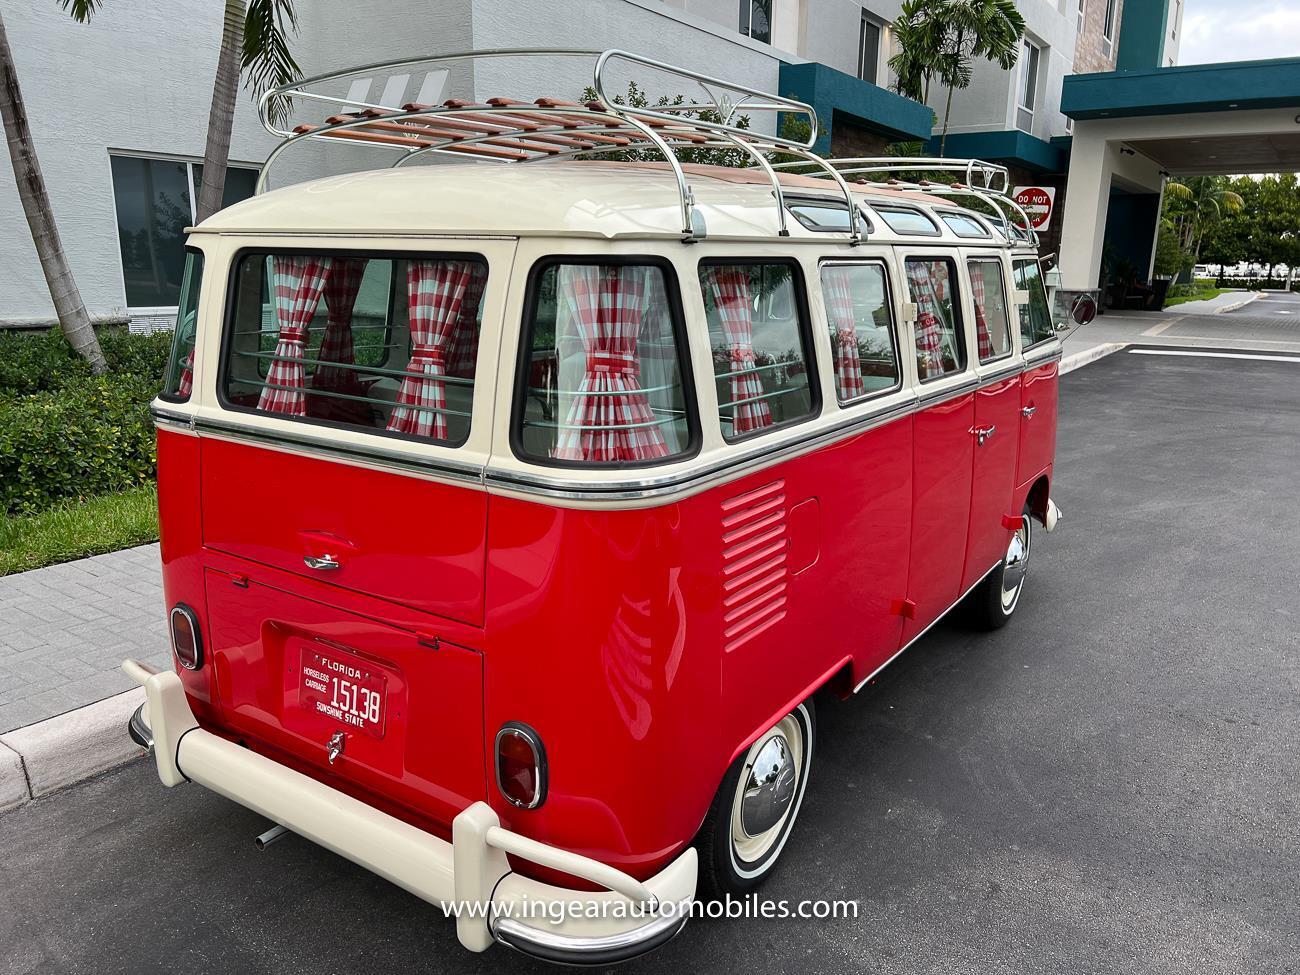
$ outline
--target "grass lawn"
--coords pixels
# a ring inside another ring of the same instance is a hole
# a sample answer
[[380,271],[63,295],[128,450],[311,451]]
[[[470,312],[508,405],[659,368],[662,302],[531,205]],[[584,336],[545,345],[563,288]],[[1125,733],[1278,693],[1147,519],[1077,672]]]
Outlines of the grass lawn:
[[68,503],[33,515],[17,516],[0,516],[0,576],[156,541],[158,533],[156,488],[151,485],[119,493],[99,496],[80,502]]

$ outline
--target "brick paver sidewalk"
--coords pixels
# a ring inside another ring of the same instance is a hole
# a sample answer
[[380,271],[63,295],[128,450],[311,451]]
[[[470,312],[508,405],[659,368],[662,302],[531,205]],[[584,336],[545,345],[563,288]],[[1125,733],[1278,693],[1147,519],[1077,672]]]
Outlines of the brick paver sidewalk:
[[128,655],[164,667],[170,662],[160,575],[159,550],[156,544],[126,550],[0,578],[0,734],[106,698],[135,686],[117,667]]

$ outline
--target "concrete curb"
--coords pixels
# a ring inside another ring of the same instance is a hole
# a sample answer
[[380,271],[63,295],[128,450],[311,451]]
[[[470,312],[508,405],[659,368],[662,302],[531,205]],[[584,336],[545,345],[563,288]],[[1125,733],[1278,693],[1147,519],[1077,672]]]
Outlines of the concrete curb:
[[122,764],[145,753],[127,735],[127,723],[131,714],[144,700],[144,688],[138,688],[19,729],[0,735],[0,811],[4,811]]
[[1263,291],[1256,291],[1254,292],[1247,292],[1247,297],[1238,302],[1218,308],[1212,313],[1220,314],[1236,310],[1252,303],[1263,295]]
[[1062,375],[1084,366],[1127,347],[1128,343],[1104,343],[1065,357],[1061,362],[1060,371]]

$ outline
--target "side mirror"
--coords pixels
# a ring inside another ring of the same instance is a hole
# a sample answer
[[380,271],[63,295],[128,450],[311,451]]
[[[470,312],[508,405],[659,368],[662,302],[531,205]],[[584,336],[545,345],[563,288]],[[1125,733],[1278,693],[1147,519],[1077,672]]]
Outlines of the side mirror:
[[1096,299],[1089,294],[1079,294],[1072,302],[1070,308],[1070,318],[1077,325],[1086,325],[1095,319],[1098,308]]

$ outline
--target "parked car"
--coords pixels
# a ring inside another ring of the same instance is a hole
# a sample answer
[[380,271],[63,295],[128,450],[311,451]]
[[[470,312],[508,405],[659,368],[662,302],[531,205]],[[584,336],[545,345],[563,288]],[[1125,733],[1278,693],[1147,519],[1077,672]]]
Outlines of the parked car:
[[[786,848],[815,764],[817,692],[852,695],[956,605],[985,627],[1002,627],[1018,610],[1038,526],[1052,530],[1059,346],[1031,236],[1007,235],[980,210],[1009,206],[1003,170],[978,161],[904,161],[964,173],[966,190],[919,183],[848,183],[898,160],[817,161],[804,144],[657,111],[546,100],[395,108],[336,116],[293,137],[474,156],[466,162],[349,174],[267,192],[212,216],[190,234],[181,311],[167,387],[155,403],[164,579],[175,657],[174,672],[126,663],[148,693],[131,733],[153,747],[162,783],[199,782],[434,903],[488,905],[455,921],[463,944],[478,951],[498,940],[548,960],[603,964],[641,954],[677,933],[694,897],[746,894],[768,878]],[[808,173],[682,164],[678,151],[716,143],[796,156]],[[646,913],[529,918],[518,911],[584,896]],[[664,143],[666,163],[553,158]],[[764,94],[783,113],[811,109]]]

